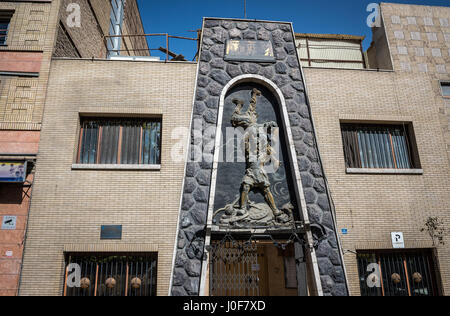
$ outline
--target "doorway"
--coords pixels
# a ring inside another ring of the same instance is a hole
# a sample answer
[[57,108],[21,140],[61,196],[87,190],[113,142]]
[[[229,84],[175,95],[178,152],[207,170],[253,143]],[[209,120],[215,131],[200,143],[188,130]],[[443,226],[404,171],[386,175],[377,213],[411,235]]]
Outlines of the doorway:
[[[295,257],[293,244],[278,247],[271,241],[245,241],[227,240],[212,243],[212,249],[210,265],[210,287],[212,296],[298,296],[298,287]],[[282,245],[281,241],[278,245]]]

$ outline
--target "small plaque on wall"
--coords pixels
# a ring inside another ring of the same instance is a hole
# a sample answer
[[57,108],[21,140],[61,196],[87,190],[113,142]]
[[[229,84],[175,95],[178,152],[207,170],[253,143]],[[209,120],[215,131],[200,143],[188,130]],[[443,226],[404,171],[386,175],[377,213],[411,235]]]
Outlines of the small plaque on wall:
[[262,62],[274,62],[276,61],[272,44],[270,41],[244,40],[228,40],[226,44],[225,58],[223,59],[230,61],[239,61]]
[[102,226],[101,227],[101,239],[104,240],[121,240],[122,238],[122,225],[104,225]]
[[2,220],[1,230],[15,230],[16,228],[17,217],[15,216],[4,216]]

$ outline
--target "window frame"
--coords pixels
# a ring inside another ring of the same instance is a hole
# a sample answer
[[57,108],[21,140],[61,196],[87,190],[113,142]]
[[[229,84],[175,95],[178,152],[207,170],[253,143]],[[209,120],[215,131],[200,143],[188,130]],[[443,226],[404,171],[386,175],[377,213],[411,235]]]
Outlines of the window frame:
[[[162,146],[163,120],[162,116],[132,116],[128,117],[106,116],[92,116],[80,116],[78,126],[77,145],[72,169],[101,169],[108,170],[112,169],[133,170],[160,170],[162,161]],[[160,123],[159,136],[159,155],[157,163],[151,164],[146,164],[142,163],[142,139],[143,135],[141,126],[139,146],[139,163],[129,164],[125,164],[121,162],[121,157],[123,148],[122,144],[123,138],[123,130],[125,123],[132,121],[141,121],[149,123]],[[81,154],[83,146],[83,124],[90,121],[95,122],[108,121],[117,122],[120,128],[117,146],[117,162],[108,164],[100,162],[102,138],[101,129],[99,127],[95,161],[94,163],[82,163]]]
[[[123,297],[130,296],[136,296],[149,297],[157,295],[158,283],[158,276],[159,254],[156,250],[151,252],[64,252],[63,287],[62,296],[119,296]],[[71,288],[67,283],[69,279],[69,274],[74,272],[69,270],[69,265],[75,263],[81,267],[81,280],[86,277],[89,281],[89,286],[85,289],[75,287]],[[108,278],[113,278],[116,283],[114,287],[108,289],[105,284]],[[133,278],[139,278],[141,285],[139,288],[132,288]]]
[[[426,296],[442,296],[442,286],[440,280],[441,272],[437,264],[437,257],[436,248],[405,248],[403,249],[372,249],[356,250],[356,260],[360,290],[361,296],[408,296],[412,297],[417,296],[421,296],[426,293]],[[380,283],[380,287],[375,286],[371,288],[367,286],[367,278],[372,275],[378,276]],[[394,285],[389,276],[393,276],[393,272],[397,273],[400,278],[398,285]],[[419,282],[413,282],[414,271],[420,273],[422,277]],[[370,267],[371,264],[375,264],[379,271],[374,266]],[[399,289],[404,291],[402,295],[394,295],[402,293]],[[426,287],[427,292],[423,291]]]
[[450,89],[450,81],[439,81],[439,83],[441,94],[443,98],[450,98],[450,94],[448,95],[447,96],[444,92],[443,86],[448,86]]
[[8,46],[8,37],[10,30],[12,19],[15,12],[14,10],[0,10],[0,25],[1,23],[5,23],[7,24],[6,32],[6,33],[4,36],[4,40],[2,40],[0,38],[0,47]]
[[[351,121],[341,120],[340,123],[341,138],[343,147],[343,153],[346,172],[350,174],[423,174],[416,139],[412,122],[389,122],[367,121]],[[392,144],[389,146],[392,151],[394,162],[395,163],[394,167],[363,167],[361,163],[359,150],[360,146],[359,140],[356,138],[356,144],[358,149],[357,156],[352,158],[353,159],[359,160],[359,164],[354,165],[348,160],[352,154],[352,153],[347,152],[346,146],[347,142],[344,133],[346,125],[355,129],[372,128],[386,128],[390,129],[399,128],[404,128],[406,144],[408,151],[410,168],[407,169],[403,168],[398,168],[398,166],[395,162],[396,158],[395,150],[392,148]]]

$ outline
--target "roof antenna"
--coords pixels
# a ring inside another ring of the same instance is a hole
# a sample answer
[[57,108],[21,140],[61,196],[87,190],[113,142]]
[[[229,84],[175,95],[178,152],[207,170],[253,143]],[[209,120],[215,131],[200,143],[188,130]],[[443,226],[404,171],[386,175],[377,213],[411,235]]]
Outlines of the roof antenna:
[[244,1],[244,19],[247,19],[247,15],[246,6],[247,1],[245,0]]

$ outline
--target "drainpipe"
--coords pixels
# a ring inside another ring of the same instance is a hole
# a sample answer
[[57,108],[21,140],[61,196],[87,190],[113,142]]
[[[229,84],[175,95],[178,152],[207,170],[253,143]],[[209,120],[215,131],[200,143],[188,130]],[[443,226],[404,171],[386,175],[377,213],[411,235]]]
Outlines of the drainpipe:
[[[124,8],[126,0],[112,0],[111,3],[112,6],[111,11],[111,16],[114,16],[115,20],[115,23],[111,25],[110,35],[117,36],[122,34],[122,25],[124,18]],[[108,58],[112,56],[116,56],[120,55],[121,43],[121,37],[110,37],[110,43],[111,47],[109,47]],[[113,3],[117,3],[117,9],[115,12]]]

